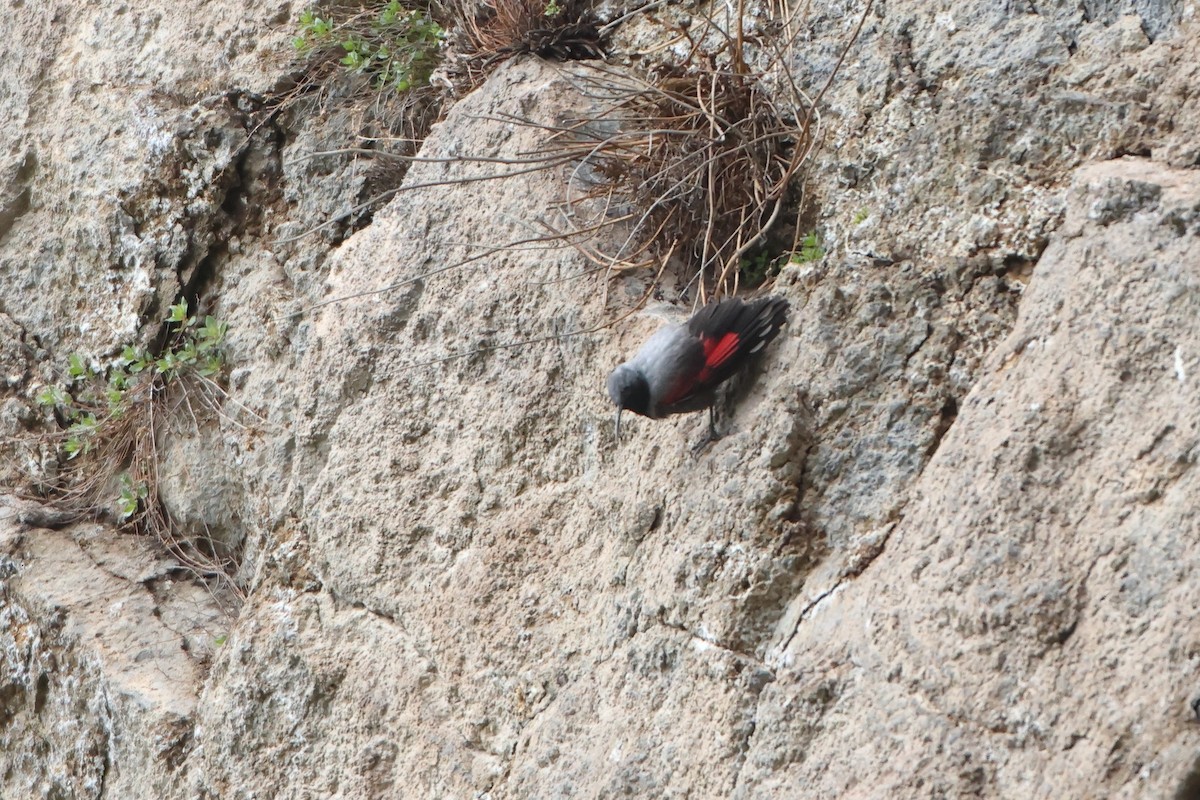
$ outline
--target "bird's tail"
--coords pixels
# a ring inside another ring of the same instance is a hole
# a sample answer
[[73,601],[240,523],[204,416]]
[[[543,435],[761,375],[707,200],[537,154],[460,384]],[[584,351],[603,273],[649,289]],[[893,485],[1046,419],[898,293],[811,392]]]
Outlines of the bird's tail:
[[748,354],[758,352],[777,336],[781,327],[785,324],[789,303],[785,298],[778,296],[766,296],[748,303],[743,314],[749,319],[745,324],[745,337]]

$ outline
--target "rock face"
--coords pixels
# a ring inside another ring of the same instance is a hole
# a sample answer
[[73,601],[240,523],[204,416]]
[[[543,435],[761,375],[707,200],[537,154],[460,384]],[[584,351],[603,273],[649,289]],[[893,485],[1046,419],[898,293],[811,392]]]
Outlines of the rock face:
[[[242,603],[228,605],[147,543],[96,524],[69,524],[12,499],[0,518],[0,796],[107,798],[422,797],[1200,797],[1200,729],[1188,705],[1197,694],[1200,429],[1200,32],[1192,8],[1166,3],[1090,4],[1040,13],[994,4],[877,3],[822,103],[824,134],[805,183],[828,255],[784,270],[774,287],[794,308],[788,326],[740,393],[726,438],[693,456],[704,416],[632,421],[616,442],[603,378],[672,312],[661,303],[625,318],[654,276],[608,276],[563,241],[541,241],[569,170],[506,167],[547,149],[545,129],[587,105],[572,67],[525,59],[505,64],[434,127],[395,197],[372,215],[301,235],[359,202],[364,178],[353,158],[326,154],[354,134],[344,118],[273,108],[296,5],[76,3],[15,4],[0,58],[0,353],[5,381],[0,419],[12,465],[28,457],[34,393],[74,349],[102,357],[157,334],[156,322],[181,291],[198,292],[229,325],[230,383],[222,417],[165,436],[162,501],[182,522],[242,548]],[[812,39],[791,72],[812,96],[825,84],[860,10],[816,3],[792,22]],[[628,23],[628,46],[667,36],[668,15]]]
[[[1080,169],[1069,196],[1066,222],[1038,263],[1013,331],[987,360],[957,419],[916,484],[883,553],[856,579],[838,583],[799,625],[781,660],[784,669],[760,701],[760,719],[739,784],[750,794],[810,785],[815,796],[1167,796],[1182,784],[1195,754],[1196,723],[1185,710],[1195,692],[1196,633],[1188,620],[1199,590],[1192,580],[1195,474],[1200,435],[1193,406],[1195,355],[1187,355],[1200,313],[1195,255],[1200,175],[1124,158]],[[807,741],[801,758],[793,758],[796,740]],[[852,751],[854,770],[838,769]],[[1080,793],[1080,775],[1095,785]]]

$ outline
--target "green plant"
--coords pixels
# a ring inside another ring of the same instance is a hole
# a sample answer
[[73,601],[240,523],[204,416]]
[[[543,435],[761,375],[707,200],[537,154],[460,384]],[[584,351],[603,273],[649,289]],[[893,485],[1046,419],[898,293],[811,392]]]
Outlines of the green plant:
[[870,215],[870,208],[864,207],[855,213],[852,219],[852,225],[859,225],[868,219]]
[[742,257],[739,270],[740,276],[739,283],[753,287],[761,285],[768,279],[778,273],[780,262],[783,258],[777,251],[762,249],[755,253]]
[[143,502],[148,498],[149,488],[145,482],[137,482],[127,473],[121,473],[119,477],[120,492],[117,501],[118,515],[119,521],[124,522],[134,516]]
[[393,0],[371,11],[367,11],[336,21],[311,8],[302,12],[299,18],[299,34],[293,38],[293,46],[298,53],[311,57],[341,52],[338,62],[348,71],[370,77],[374,88],[403,92],[428,84],[429,77],[439,61],[440,46],[445,37],[443,29],[427,12],[405,8],[398,0]]
[[424,0],[409,6],[399,0],[320,0],[299,14],[290,50],[293,61],[286,69],[295,75],[295,83],[270,101],[271,106],[304,116],[334,114],[345,120],[346,146],[326,152],[346,158],[353,173],[364,180],[345,184],[352,193],[346,198],[349,209],[311,229],[330,229],[333,237],[343,236],[367,223],[400,184],[429,128],[439,119],[447,99],[441,87],[428,83],[442,58],[444,7]]
[[543,16],[550,17],[555,17],[559,15],[563,12],[563,7],[559,5],[558,0],[549,0],[544,7]]
[[327,20],[317,16],[313,9],[307,9],[299,16],[300,34],[293,38],[292,42],[296,50],[303,53],[313,49],[316,42],[324,41],[329,37],[332,31],[332,24]]
[[51,438],[61,456],[62,468],[52,489],[58,505],[85,517],[109,513],[122,525],[138,531],[156,534],[172,553],[187,563],[212,569],[191,543],[181,542],[169,517],[157,501],[157,440],[177,409],[185,408],[195,417],[191,396],[205,399],[203,404],[214,408],[223,393],[213,379],[224,369],[223,344],[229,327],[210,315],[200,322],[190,314],[186,300],[171,306],[166,321],[167,344],[155,352],[138,345],[126,345],[107,367],[76,352],[68,356],[63,385],[46,385],[35,396],[35,402],[52,413],[61,430]]
[[803,264],[815,262],[824,258],[826,252],[819,236],[815,230],[804,236],[800,241],[800,249],[791,255],[790,262]]

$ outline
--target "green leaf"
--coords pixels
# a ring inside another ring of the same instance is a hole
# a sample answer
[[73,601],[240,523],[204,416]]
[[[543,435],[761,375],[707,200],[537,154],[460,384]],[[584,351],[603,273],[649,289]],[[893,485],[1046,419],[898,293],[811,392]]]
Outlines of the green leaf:
[[197,356],[197,342],[193,339],[189,339],[184,346],[176,351],[176,356],[178,361],[184,364],[190,364],[195,363]]
[[68,359],[68,373],[74,379],[87,375],[89,371],[82,357],[79,353],[72,353]]
[[188,318],[188,303],[186,298],[174,305],[170,306],[170,313],[167,319],[168,322],[177,323],[185,323]]
[[144,349],[130,345],[126,345],[123,349],[118,361],[121,366],[126,367],[129,373],[134,374],[138,373],[145,369],[149,362],[149,355]]
[[68,428],[69,437],[63,447],[69,458],[73,458],[80,454],[89,452],[92,444],[92,437],[99,423],[93,414],[89,413],[82,416]]
[[89,436],[93,434],[100,424],[92,411],[78,417],[76,421],[68,428],[68,431],[79,436]]
[[120,492],[117,500],[117,504],[120,515],[120,521],[124,522],[137,512],[140,501],[148,497],[148,487],[143,483],[135,483],[127,473],[122,473],[120,477]]
[[138,506],[136,499],[122,492],[118,499],[119,521],[123,522],[127,520],[136,513]]
[[215,346],[221,343],[224,339],[228,330],[228,325],[212,316],[206,316],[203,328],[198,333],[198,337],[202,340]]
[[64,393],[59,387],[53,386],[46,386],[36,395],[35,402],[39,405],[45,407],[56,407],[65,405]]
[[179,365],[176,355],[172,352],[167,352],[154,362],[157,372],[162,375],[165,379],[169,380],[174,377],[174,374]]
[[135,375],[143,371],[151,363],[149,354],[143,349],[130,346],[126,346],[122,352],[120,360],[124,365],[129,373]]
[[219,373],[223,366],[223,360],[215,356],[211,356],[206,359],[198,370],[201,375],[205,377],[210,377]]

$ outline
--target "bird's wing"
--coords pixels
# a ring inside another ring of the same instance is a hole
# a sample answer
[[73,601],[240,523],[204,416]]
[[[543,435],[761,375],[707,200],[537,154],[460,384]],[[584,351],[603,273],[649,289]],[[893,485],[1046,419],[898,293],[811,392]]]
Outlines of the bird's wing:
[[693,360],[691,369],[680,372],[659,404],[664,407],[688,407],[692,400],[701,398],[733,375],[749,355],[758,351],[774,338],[785,321],[788,304],[782,297],[769,297],[747,303],[737,300],[729,300],[704,306],[689,322],[687,328],[702,357]]
[[738,351],[738,336],[731,332],[719,337],[709,337],[703,336],[693,341],[696,346],[694,356],[686,361],[687,367],[674,376],[669,388],[659,402],[661,406],[668,407],[684,404],[693,397],[718,384],[721,380],[713,380],[721,366],[727,363]]

